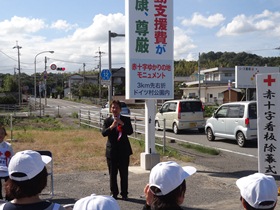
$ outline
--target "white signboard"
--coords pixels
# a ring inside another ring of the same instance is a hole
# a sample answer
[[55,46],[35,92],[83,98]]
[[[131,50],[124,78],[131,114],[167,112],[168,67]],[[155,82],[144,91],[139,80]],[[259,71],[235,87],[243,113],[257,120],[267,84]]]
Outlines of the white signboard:
[[101,85],[103,85],[107,86],[111,85],[111,80],[105,80],[101,79]]
[[173,44],[174,35],[173,28],[173,1],[160,1],[148,0],[144,1],[132,0],[126,0],[126,52],[126,99],[174,99],[174,73]]
[[280,175],[280,134],[279,130],[280,120],[280,91],[280,73],[271,73],[267,74],[257,74],[256,78],[257,82],[257,104],[258,126],[258,168],[259,172],[267,174],[276,175]]
[[257,74],[266,73],[279,73],[279,67],[273,67],[247,66],[235,66],[235,88],[256,88],[256,76]]

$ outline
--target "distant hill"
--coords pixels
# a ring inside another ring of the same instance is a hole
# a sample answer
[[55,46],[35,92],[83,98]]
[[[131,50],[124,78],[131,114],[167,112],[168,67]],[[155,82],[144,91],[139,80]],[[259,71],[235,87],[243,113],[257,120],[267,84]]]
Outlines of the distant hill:
[[[211,51],[207,53],[202,53],[200,56],[200,70],[207,69],[217,67],[225,67],[246,66],[280,66],[280,57],[265,57],[259,56],[255,54],[251,54],[244,52],[239,53],[231,52],[215,52]],[[196,71],[198,71],[198,61],[192,61],[180,60],[174,62],[175,76],[189,76]]]

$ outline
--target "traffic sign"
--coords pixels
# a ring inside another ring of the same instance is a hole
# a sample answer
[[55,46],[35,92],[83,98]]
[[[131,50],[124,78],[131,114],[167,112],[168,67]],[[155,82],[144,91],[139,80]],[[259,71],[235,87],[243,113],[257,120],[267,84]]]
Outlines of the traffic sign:
[[110,70],[108,69],[103,69],[101,72],[101,76],[102,80],[110,80],[110,79],[112,75]]
[[103,80],[102,78],[101,82],[101,86],[102,85],[108,86],[111,85],[110,82],[110,80]]
[[43,74],[44,79],[47,79],[47,71],[44,71]]
[[50,67],[51,70],[56,70],[57,68],[56,64],[51,64]]

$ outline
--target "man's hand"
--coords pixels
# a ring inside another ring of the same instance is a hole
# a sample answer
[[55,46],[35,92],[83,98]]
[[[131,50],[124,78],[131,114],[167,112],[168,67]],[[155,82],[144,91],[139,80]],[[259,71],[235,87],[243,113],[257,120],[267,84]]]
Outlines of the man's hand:
[[118,125],[122,125],[123,127],[124,124],[122,120],[121,120],[117,117],[115,117],[113,122],[110,127],[111,130],[117,127]]

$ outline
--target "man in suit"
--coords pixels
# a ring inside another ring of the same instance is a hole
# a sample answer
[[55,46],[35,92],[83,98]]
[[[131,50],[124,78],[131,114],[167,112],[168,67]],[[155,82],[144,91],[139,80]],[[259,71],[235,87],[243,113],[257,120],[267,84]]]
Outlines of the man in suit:
[[112,115],[105,119],[103,125],[102,134],[104,137],[108,136],[106,147],[106,155],[110,178],[110,188],[112,197],[116,199],[118,198],[119,191],[117,181],[117,177],[118,171],[120,174],[120,179],[121,191],[120,196],[121,194],[123,200],[128,200],[128,169],[130,156],[132,153],[132,149],[129,140],[127,136],[133,134],[133,130],[130,118],[120,115],[121,109],[121,103],[117,100],[113,100],[110,105],[110,111]]

